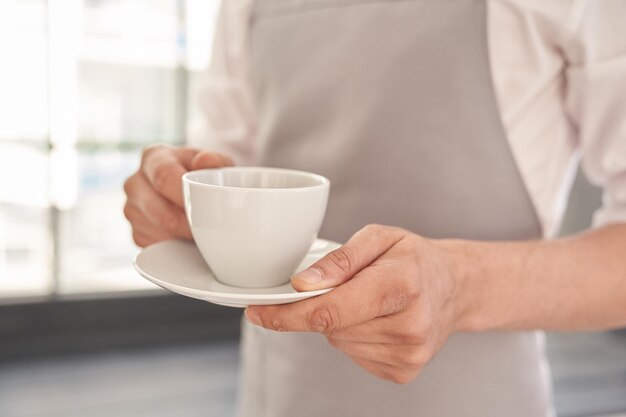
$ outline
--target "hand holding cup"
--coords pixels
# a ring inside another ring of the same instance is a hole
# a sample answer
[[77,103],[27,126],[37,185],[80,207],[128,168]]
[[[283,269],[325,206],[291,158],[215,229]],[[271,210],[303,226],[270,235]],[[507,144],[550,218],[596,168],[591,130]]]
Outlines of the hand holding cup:
[[124,214],[131,224],[134,242],[139,246],[144,247],[163,240],[182,238],[187,240],[192,238],[184,211],[181,177],[188,171],[206,168],[215,168],[234,165],[232,159],[227,156],[219,154],[186,147],[175,147],[159,145],[150,147],[143,151],[140,168],[125,182],[124,187],[127,199],[124,209]]

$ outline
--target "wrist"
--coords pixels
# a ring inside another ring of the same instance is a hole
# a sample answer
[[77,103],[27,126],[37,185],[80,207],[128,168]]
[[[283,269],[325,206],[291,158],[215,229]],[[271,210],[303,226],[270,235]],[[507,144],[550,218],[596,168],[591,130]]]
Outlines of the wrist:
[[440,240],[440,245],[448,254],[450,272],[455,280],[455,293],[452,300],[456,306],[455,331],[467,332],[482,331],[498,326],[493,321],[494,317],[490,317],[490,302],[494,297],[491,293],[493,289],[489,281],[490,273],[485,262],[488,258],[489,244],[481,242],[465,240]]

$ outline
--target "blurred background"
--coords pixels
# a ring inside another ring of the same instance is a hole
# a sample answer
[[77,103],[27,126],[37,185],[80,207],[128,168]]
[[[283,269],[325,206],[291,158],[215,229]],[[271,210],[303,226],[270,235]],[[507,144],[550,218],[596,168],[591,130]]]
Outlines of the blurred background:
[[[136,169],[142,147],[156,143],[183,144],[187,122],[195,110],[194,94],[207,67],[219,0],[1,0],[0,11],[0,417],[143,416],[232,416],[236,387],[238,325],[240,312],[165,293],[132,271],[131,259],[137,251],[122,213],[122,181]],[[560,417],[616,415],[626,410],[626,335],[622,332],[582,334],[552,334],[547,337],[558,411]],[[562,232],[569,235],[588,226],[600,194],[579,175]]]

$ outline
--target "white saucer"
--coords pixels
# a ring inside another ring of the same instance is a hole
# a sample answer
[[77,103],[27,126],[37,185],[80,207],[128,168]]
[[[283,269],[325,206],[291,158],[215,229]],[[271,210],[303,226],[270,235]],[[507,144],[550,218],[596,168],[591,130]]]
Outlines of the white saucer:
[[[230,286],[218,282],[202,257],[194,243],[186,241],[171,240],[157,243],[143,249],[135,258],[133,263],[136,270],[145,278],[163,288],[182,295],[226,306],[244,308],[250,305],[265,305],[290,303],[323,294],[332,289],[328,289],[305,292],[296,292],[289,283],[277,287],[258,289],[249,289]],[[336,249],[340,244],[325,240],[317,239],[296,271],[303,270],[332,250]]]

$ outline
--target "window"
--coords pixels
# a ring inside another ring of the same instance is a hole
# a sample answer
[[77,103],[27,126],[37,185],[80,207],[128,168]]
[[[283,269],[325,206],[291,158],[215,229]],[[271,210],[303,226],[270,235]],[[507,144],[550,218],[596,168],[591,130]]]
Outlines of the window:
[[136,274],[129,265],[136,250],[131,240],[129,227],[122,215],[123,197],[122,183],[137,167],[141,149],[149,143],[182,143],[190,102],[189,85],[208,65],[213,28],[219,1],[196,0],[18,0],[10,6],[0,6],[6,24],[0,25],[0,49],[6,49],[0,81],[0,113],[9,116],[0,120],[0,297],[47,296],[62,294],[103,293],[156,288]]

